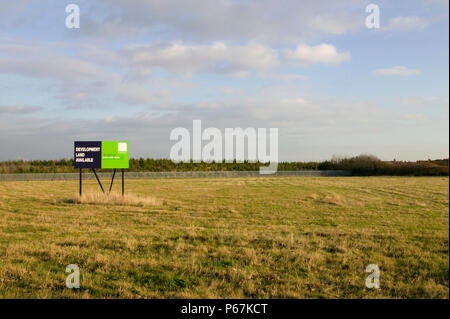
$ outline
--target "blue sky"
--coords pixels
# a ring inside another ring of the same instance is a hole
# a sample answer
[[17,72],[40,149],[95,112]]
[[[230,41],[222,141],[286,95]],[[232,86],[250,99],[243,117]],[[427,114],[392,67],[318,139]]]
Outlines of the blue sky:
[[[170,131],[178,126],[191,129],[194,118],[202,120],[203,127],[277,127],[279,131],[279,159],[284,160],[324,160],[336,155],[349,156],[370,152],[384,159],[412,160],[448,157],[449,85],[448,1],[438,0],[412,1],[308,1],[286,0],[280,1],[134,0],[61,1],[0,0],[0,160],[21,159],[52,159],[72,156],[74,140],[129,140],[131,157],[168,157],[172,143],[169,139]],[[365,26],[366,6],[369,2],[380,6],[380,29],[369,29]],[[65,7],[70,3],[78,4],[81,12],[79,29],[67,29]]]

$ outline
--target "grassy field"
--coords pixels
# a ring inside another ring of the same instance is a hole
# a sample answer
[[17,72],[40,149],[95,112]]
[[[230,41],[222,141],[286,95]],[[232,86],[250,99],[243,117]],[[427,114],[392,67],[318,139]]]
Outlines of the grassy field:
[[[449,298],[449,178],[367,177],[328,178],[324,177],[262,177],[260,178],[137,180],[127,180],[126,192],[136,195],[128,200],[102,203],[93,198],[80,201],[76,198],[77,181],[15,182],[0,182],[0,298],[259,298]],[[67,264],[78,264],[81,274],[81,289],[72,290],[65,287]],[[366,289],[365,283],[367,264],[377,264],[381,270],[380,289]],[[96,181],[86,181],[85,192],[97,192]]]

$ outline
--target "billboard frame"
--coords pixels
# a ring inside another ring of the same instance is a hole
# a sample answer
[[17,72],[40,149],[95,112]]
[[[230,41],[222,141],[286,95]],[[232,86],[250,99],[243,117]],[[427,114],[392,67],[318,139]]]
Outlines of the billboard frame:
[[[79,196],[82,197],[82,188],[83,180],[82,176],[83,168],[90,168],[94,174],[99,185],[103,193],[105,194],[105,190],[99,178],[95,169],[97,165],[89,165],[86,167],[81,167],[84,165],[77,165],[76,159],[80,157],[85,157],[84,153],[78,157],[77,148],[77,144],[82,144],[83,146],[90,143],[96,145],[92,147],[98,147],[99,143],[100,152],[99,156],[93,155],[96,158],[92,157],[91,160],[98,165],[98,161],[100,161],[100,168],[103,168],[103,151],[102,146],[104,141],[79,141],[74,141],[74,167],[79,169]],[[111,143],[116,142],[122,144],[126,143],[126,150],[127,162],[129,163],[129,141],[105,141],[106,142]],[[108,195],[111,193],[112,188],[117,169],[112,167],[107,167],[104,169],[114,169],[109,188]],[[124,173],[124,168],[119,167],[121,170],[121,176],[122,184],[121,191],[123,197],[125,190]],[[85,151],[80,152],[90,152],[90,150]],[[89,164],[89,157],[87,162]],[[119,152],[121,152],[119,147]],[[98,152],[97,150],[93,152]]]

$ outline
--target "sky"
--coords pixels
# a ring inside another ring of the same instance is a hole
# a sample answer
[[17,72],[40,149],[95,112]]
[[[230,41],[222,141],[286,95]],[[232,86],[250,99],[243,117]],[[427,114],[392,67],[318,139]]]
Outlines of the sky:
[[[360,154],[373,154],[384,160],[413,160],[449,158],[449,0],[364,1],[356,0],[327,1],[319,0],[132,0],[38,0],[0,0],[0,160],[60,159],[73,157],[73,142],[77,140],[129,140],[131,157],[168,158],[174,142],[169,140],[170,132],[179,126],[192,131],[193,120],[202,120],[202,128],[278,128],[279,160],[284,161],[313,161],[329,159],[333,156],[352,156]],[[80,28],[66,28],[66,8],[72,2],[80,7]],[[380,28],[367,28],[365,21],[369,2],[380,7]]]

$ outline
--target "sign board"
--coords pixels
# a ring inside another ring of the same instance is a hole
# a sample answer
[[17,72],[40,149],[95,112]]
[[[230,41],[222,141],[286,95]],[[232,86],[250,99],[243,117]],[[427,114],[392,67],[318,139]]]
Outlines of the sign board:
[[101,146],[102,142],[98,141],[75,141],[74,144],[74,168],[101,168]]
[[128,141],[74,141],[74,168],[110,168],[112,169],[117,168],[121,169],[129,168],[129,145]]

